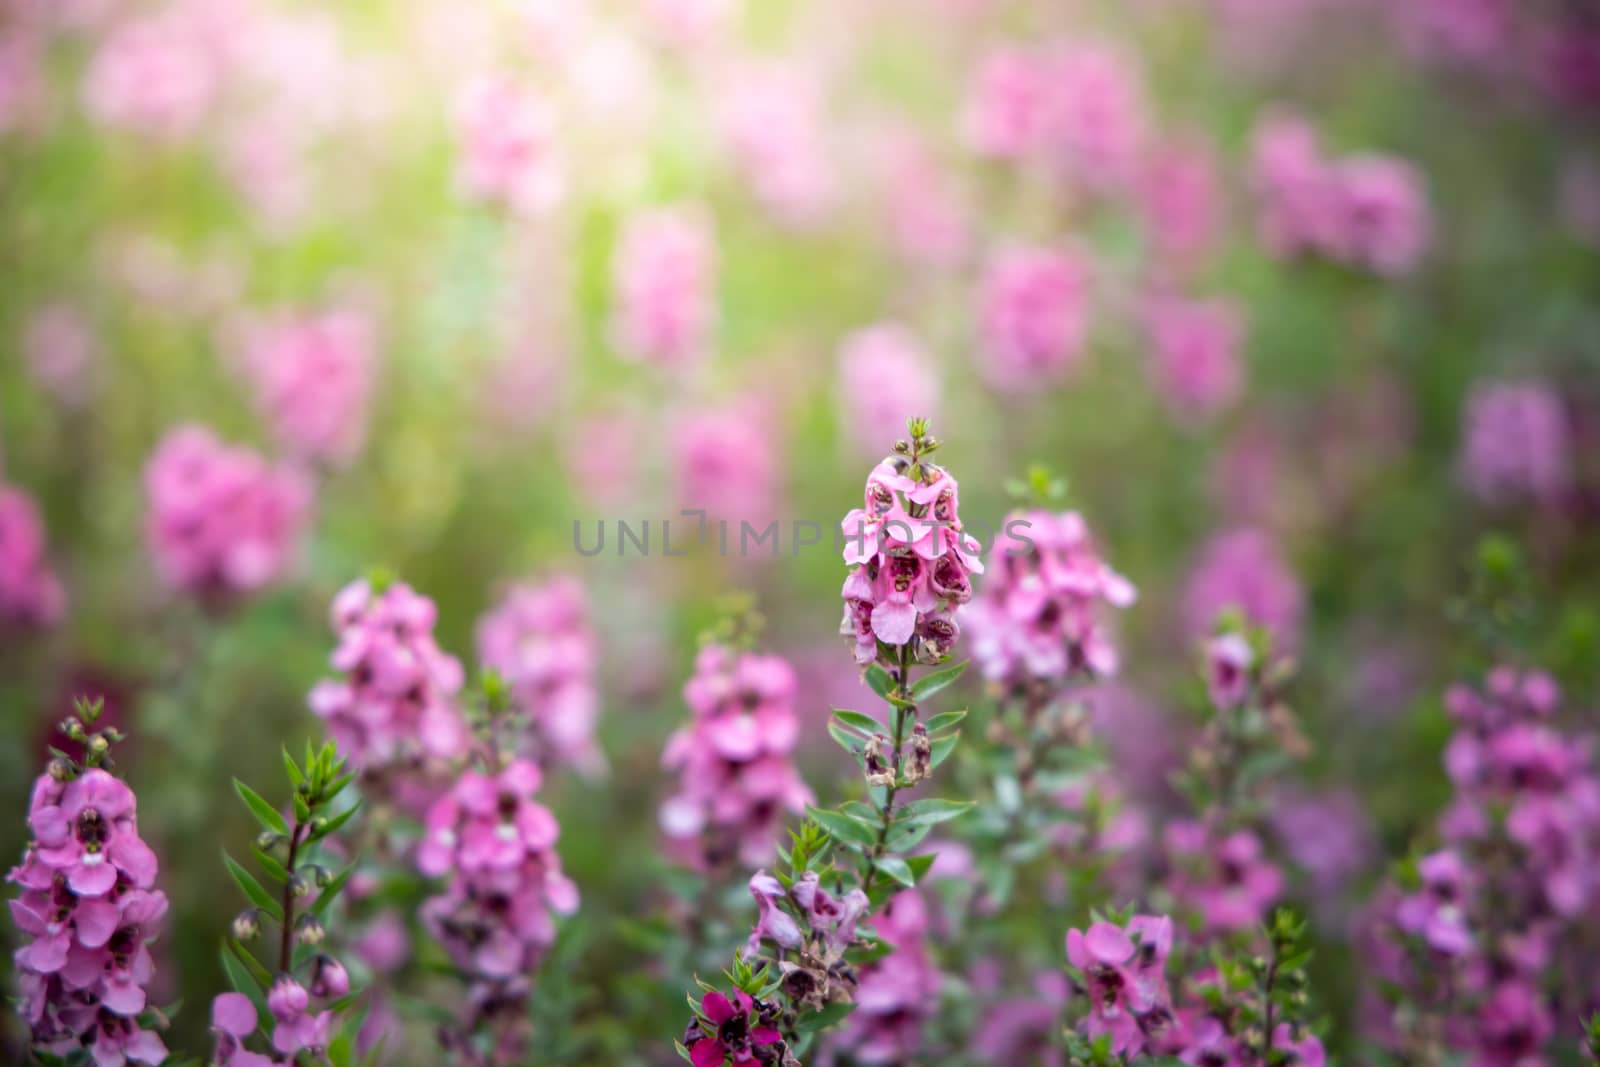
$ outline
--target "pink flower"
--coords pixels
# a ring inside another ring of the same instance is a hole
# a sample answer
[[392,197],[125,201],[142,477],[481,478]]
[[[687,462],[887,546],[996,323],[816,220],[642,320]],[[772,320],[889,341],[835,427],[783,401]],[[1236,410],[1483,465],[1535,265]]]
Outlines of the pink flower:
[[1185,632],[1195,642],[1208,635],[1221,612],[1237,611],[1250,623],[1268,628],[1279,647],[1292,648],[1298,643],[1305,598],[1300,585],[1269,534],[1259,529],[1243,527],[1214,534],[1193,564],[1183,592],[1182,615]]
[[852,639],[857,663],[868,664],[878,657],[878,642],[892,646],[911,645],[919,659],[934,663],[951,651],[960,633],[952,613],[972,597],[970,574],[983,572],[975,541],[963,529],[959,515],[957,482],[948,472],[929,462],[919,463],[920,483],[907,476],[908,460],[899,456],[882,461],[868,477],[863,508],[850,511],[841,522],[844,561],[853,567],[841,590],[845,605],[839,633]]
[[1143,151],[1147,121],[1142,87],[1128,59],[1109,47],[1098,45],[1073,45],[1060,50],[1048,60],[1050,102],[1046,125],[1046,152],[1074,179],[1096,192],[1114,192],[1134,179]]
[[1254,664],[1255,655],[1247,639],[1237,632],[1228,632],[1212,638],[1206,643],[1207,677],[1210,700],[1220,710],[1231,710],[1240,706],[1249,693],[1250,670]]
[[1134,916],[1125,928],[1103,921],[1092,924],[1086,931],[1070,930],[1066,941],[1068,962],[1083,974],[1090,1010],[1083,1026],[1091,1041],[1109,1035],[1113,1052],[1134,1056],[1151,1050],[1146,1035],[1147,1020],[1170,1015],[1170,1003],[1164,970],[1172,944],[1172,923],[1168,917]]
[[940,383],[936,366],[916,335],[899,323],[884,323],[858,330],[844,339],[838,353],[839,389],[844,410],[841,421],[860,448],[871,450],[900,431],[909,417],[937,418],[939,405]]
[[478,655],[484,665],[498,671],[508,683],[519,710],[529,718],[529,746],[547,766],[568,762],[587,775],[602,772],[606,763],[593,735],[600,704],[595,678],[599,657],[598,641],[589,621],[588,601],[583,586],[572,576],[556,576],[543,583],[523,583],[509,587],[498,606],[480,620],[477,630]]
[[635,215],[626,221],[613,260],[613,343],[626,357],[678,370],[699,362],[708,355],[717,318],[715,240],[709,215],[695,206],[654,208]]
[[96,365],[99,361],[98,342],[92,326],[78,307],[66,302],[56,302],[39,307],[29,318],[23,338],[23,346],[33,378],[56,402],[70,408],[81,408],[90,398]]
[[713,871],[736,863],[752,866],[770,862],[783,819],[802,814],[813,796],[793,766],[792,755],[800,730],[794,706],[796,687],[793,669],[782,657],[736,652],[710,643],[697,656],[695,673],[684,686],[684,698],[693,713],[693,721],[670,736],[662,757],[663,766],[680,774],[678,791],[661,804],[659,824],[676,852],[695,867]]
[[460,156],[458,181],[468,197],[495,204],[519,213],[537,213],[551,208],[565,192],[565,180],[558,156],[555,113],[540,95],[503,76],[484,76],[470,83],[461,95],[456,114]]
[[1088,329],[1089,278],[1087,268],[1074,256],[1064,251],[1023,247],[1002,252],[991,261],[981,281],[979,293],[980,338],[978,356],[980,371],[993,387],[1009,393],[1030,392],[1062,381],[1077,370],[1083,358]]
[[1029,157],[1041,150],[1050,131],[1053,99],[1050,72],[1038,54],[1019,46],[1005,46],[989,51],[978,67],[969,89],[962,122],[966,141],[978,155],[1017,161]]
[[753,1050],[782,1044],[780,1031],[762,1020],[756,1004],[748,994],[736,989],[730,997],[713,989],[704,993],[696,1017],[685,1037],[693,1067],[754,1067],[769,1060]]
[[1259,836],[1250,831],[1237,831],[1220,837],[1214,829],[1194,822],[1174,822],[1168,826],[1166,840],[1168,852],[1177,868],[1170,881],[1177,899],[1197,911],[1209,931],[1224,932],[1248,929],[1261,923],[1283,890],[1283,872],[1266,858]]
[[1167,143],[1153,150],[1145,161],[1138,187],[1140,205],[1153,258],[1160,264],[1175,263],[1181,268],[1187,268],[1216,245],[1224,220],[1223,192],[1213,149],[1205,141],[1183,140]]
[[880,163],[881,201],[885,208],[891,241],[897,254],[908,263],[934,268],[953,268],[964,258],[973,237],[972,212],[965,191],[949,169],[935,155],[932,149],[914,134],[893,135]]
[[59,621],[65,609],[65,593],[45,554],[45,531],[35,503],[20,489],[0,483],[0,633],[9,626],[48,627]]
[[354,458],[364,442],[376,357],[372,323],[361,313],[337,310],[303,317],[287,317],[255,326],[249,333],[243,350],[243,367],[255,389],[255,405],[280,442],[299,457],[343,466]]
[[1272,254],[1284,258],[1323,247],[1337,221],[1333,174],[1324,159],[1316,132],[1307,122],[1293,115],[1270,115],[1257,124],[1253,137],[1252,184],[1259,206],[1258,228],[1263,243]]
[[841,1045],[850,1050],[855,1061],[864,1064],[893,1064],[918,1062],[924,1047],[923,1029],[938,1011],[941,976],[928,953],[926,908],[921,897],[911,889],[893,895],[872,922],[879,937],[893,947],[893,952],[860,967],[855,996],[856,1008],[838,1034]]
[[274,1061],[270,1057],[247,1050],[243,1046],[244,1041],[255,1032],[258,1024],[258,1017],[255,1007],[246,995],[234,992],[218,994],[212,1001],[212,1031],[215,1041],[213,1060],[218,1067],[271,1067]]
[[191,18],[177,9],[126,21],[109,32],[91,58],[83,88],[84,103],[91,117],[106,125],[125,128],[170,141],[180,141],[194,134],[213,104],[219,88],[215,59]]
[[1238,398],[1243,388],[1244,372],[1240,355],[1243,331],[1237,306],[1227,302],[1166,299],[1157,301],[1149,317],[1152,375],[1170,411],[1179,419],[1193,421],[1214,417]]
[[307,698],[311,711],[327,721],[329,732],[353,765],[372,775],[390,769],[422,769],[459,758],[467,749],[468,731],[456,701],[464,679],[460,662],[439,648],[433,636],[436,612],[433,602],[402,583],[392,583],[379,594],[363,579],[346,586],[334,600],[331,616],[339,640],[329,662],[344,678],[317,683]]
[[146,991],[155,976],[149,946],[167,909],[167,898],[153,886],[159,870],[156,857],[138,834],[135,796],[125,784],[95,767],[66,782],[49,773],[35,781],[28,822],[34,839],[20,864],[7,877],[23,891],[10,903],[12,917],[26,942],[15,957],[22,995],[21,1012],[30,1027],[33,1045],[64,1057],[83,1049],[104,1067],[127,1062],[160,1064],[167,1053],[157,1034],[141,1029],[135,1018],[147,1008]]
[[1415,168],[1404,161],[1381,156],[1353,156],[1340,161],[1333,174],[1335,206],[1333,226],[1327,237],[1329,254],[1340,260],[1385,275],[1399,275],[1413,270],[1425,251],[1429,240],[1429,208],[1423,180]]
[[838,194],[833,149],[829,143],[824,85],[812,71],[779,62],[747,65],[721,74],[733,91],[720,91],[718,106],[723,138],[737,172],[762,206],[782,227],[799,230],[813,229],[828,218]]
[[1463,412],[1462,476],[1471,492],[1486,503],[1502,503],[1522,498],[1548,502],[1559,497],[1571,484],[1572,442],[1562,396],[1554,387],[1539,381],[1486,381],[1473,386]]
[[[776,519],[777,497],[782,468],[774,443],[774,424],[766,405],[757,398],[747,397],[722,407],[703,407],[679,414],[671,424],[671,456],[674,468],[677,503],[685,509],[705,509],[710,524],[727,521],[729,545],[738,544],[743,521],[750,524],[754,538]],[[706,532],[707,544],[714,540],[720,545],[720,533]],[[684,545],[694,524],[685,522]],[[762,550],[753,544],[746,550],[751,556]]]
[[989,553],[989,575],[981,596],[962,610],[960,617],[973,635],[973,657],[987,679],[1010,686],[1025,686],[1035,679],[1052,679],[1060,683],[1073,677],[1090,678],[1115,674],[1119,657],[1104,628],[1103,607],[1127,608],[1137,598],[1135,588],[1100,557],[1083,517],[1074,511],[1057,514],[1036,510],[1009,514]]
[[225,445],[210,430],[189,424],[168,432],[145,467],[145,483],[147,502],[146,535],[160,574],[170,586],[205,597],[255,591],[281,577],[291,564],[309,514],[312,492],[308,480],[290,468],[272,465],[255,452]]

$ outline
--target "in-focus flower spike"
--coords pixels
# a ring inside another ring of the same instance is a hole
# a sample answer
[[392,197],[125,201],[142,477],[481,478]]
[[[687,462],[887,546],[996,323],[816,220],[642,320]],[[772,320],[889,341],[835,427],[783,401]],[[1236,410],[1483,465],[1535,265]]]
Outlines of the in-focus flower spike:
[[31,841],[20,863],[7,878],[22,891],[10,904],[12,917],[24,942],[15,957],[21,995],[19,1010],[29,1028],[31,1046],[38,1052],[64,1058],[86,1054],[98,1064],[162,1064],[168,1052],[149,1012],[147,993],[156,976],[150,949],[167,909],[167,898],[156,886],[158,859],[139,834],[135,793],[109,772],[111,744],[121,736],[112,728],[97,729],[101,704],[79,701],[75,714],[62,723],[62,732],[84,750],[82,762],[59,753],[34,784],[28,818]]
[[[295,1062],[300,1055],[322,1056],[349,1020],[344,1013],[351,990],[348,972],[327,949],[308,956],[297,948],[324,943],[332,906],[356,868],[351,863],[333,876],[325,865],[334,859],[332,837],[360,811],[360,802],[351,802],[344,794],[357,775],[329,741],[298,762],[285,751],[283,761],[291,798],[287,815],[237,778],[233,786],[242,804],[260,826],[269,847],[258,849],[257,874],[225,853],[224,859],[229,875],[252,906],[248,913],[253,929],[244,932],[237,918],[223,944],[222,961],[233,991],[218,995],[211,1004],[216,1063],[252,1067],[272,1063]],[[244,1046],[257,1031],[259,1003],[271,1017],[267,1030],[273,1053],[252,1052]],[[259,939],[263,922],[273,929],[273,937]]]

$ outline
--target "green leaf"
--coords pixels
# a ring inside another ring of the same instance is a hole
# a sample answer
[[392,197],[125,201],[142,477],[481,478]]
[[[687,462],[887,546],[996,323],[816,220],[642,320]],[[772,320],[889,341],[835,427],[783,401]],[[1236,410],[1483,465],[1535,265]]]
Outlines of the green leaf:
[[271,977],[253,956],[229,939],[220,951],[221,964],[230,984],[235,991],[244,994],[251,1000],[257,1011],[258,1023],[263,1025],[272,1018],[267,1003],[265,992],[271,981]]
[[281,882],[286,882],[290,876],[282,863],[268,853],[258,848],[253,847],[252,852],[258,863],[270,876]]
[[907,888],[915,888],[915,878],[906,861],[894,856],[882,856],[875,861],[876,868],[896,882]]
[[968,709],[963,708],[956,710],[942,713],[927,720],[925,724],[926,731],[931,735],[936,735],[947,729],[956,725],[968,715]]
[[869,736],[879,733],[888,734],[888,728],[873,716],[850,710],[834,708],[832,712],[833,717],[846,726],[860,731]]
[[892,678],[884,668],[874,663],[866,669],[865,676],[869,686],[876,695],[887,700],[891,692],[895,687]]
[[930,749],[930,768],[936,768],[949,757],[955,748],[960,736],[960,731],[932,739]]
[[830,737],[847,752],[859,756],[859,750],[863,740],[858,736],[849,732],[836,720],[830,719],[827,726]]
[[895,852],[904,852],[919,845],[929,834],[934,827],[930,824],[913,826],[896,826],[892,828],[886,838],[886,849]]
[[831,1026],[845,1019],[856,1008],[853,1003],[834,1002],[827,1005],[819,1011],[802,1016],[795,1023],[796,1030],[801,1033],[809,1033],[816,1032]]
[[957,817],[975,806],[973,802],[941,799],[924,799],[912,802],[899,809],[895,815],[895,824],[912,826],[926,824],[938,824]]
[[285,770],[291,783],[291,788],[297,788],[305,781],[304,774],[289,753],[286,747],[282,748],[282,758]]
[[280,813],[241,780],[234,778],[233,784],[237,794],[265,829],[286,835],[290,832],[289,825]]
[[347,882],[356,868],[356,863],[352,862],[331,880],[328,885],[321,890],[317,898],[309,908],[310,913],[321,918]]
[[876,842],[876,830],[843,813],[808,806],[807,815],[837,839],[849,843],[865,846],[873,846]]
[[959,679],[967,667],[969,661],[963,661],[959,663],[923,677],[913,684],[911,691],[912,698],[918,702],[926,700],[949,686]]
[[361,808],[362,803],[358,802],[350,808],[334,816],[330,817],[321,829],[312,833],[309,837],[308,841],[318,841],[333,835],[354,817]]
[[936,861],[937,853],[925,853],[920,855],[905,858],[906,862],[916,879],[921,880],[928,872]]
[[283,919],[283,912],[280,906],[249,872],[224,852],[223,857],[229,873],[251,903],[280,923]]

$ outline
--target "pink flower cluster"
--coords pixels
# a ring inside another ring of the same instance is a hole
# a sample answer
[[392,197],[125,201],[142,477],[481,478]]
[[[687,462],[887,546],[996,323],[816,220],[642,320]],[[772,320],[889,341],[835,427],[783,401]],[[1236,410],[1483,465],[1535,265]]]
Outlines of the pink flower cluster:
[[598,639],[590,624],[587,595],[580,581],[564,574],[540,583],[521,583],[508,588],[498,606],[477,623],[477,644],[480,662],[500,673],[509,685],[517,708],[529,718],[533,756],[544,765],[571,764],[587,774],[603,770],[605,762],[594,735],[600,704],[595,678],[599,655]]
[[1220,933],[1253,929],[1266,918],[1269,907],[1284,893],[1284,872],[1267,857],[1260,837],[1251,830],[1236,830],[1226,833],[1197,820],[1179,820],[1168,824],[1165,836],[1166,851],[1173,868],[1167,883],[1180,903],[1197,913],[1207,930]]
[[875,449],[881,441],[894,435],[913,415],[937,419],[940,393],[939,371],[920,340],[903,324],[888,322],[865,327],[847,336],[840,345],[837,359],[843,426],[861,449]]
[[428,877],[450,876],[445,891],[422,905],[421,919],[458,967],[472,978],[469,996],[475,1010],[484,1011],[526,995],[529,979],[555,938],[554,915],[572,915],[580,903],[576,886],[563,874],[555,846],[560,830],[553,813],[533,799],[542,777],[533,763],[516,758],[495,774],[466,770],[449,792],[430,805],[416,856],[417,868]]
[[702,360],[708,353],[717,316],[715,239],[709,216],[696,207],[682,206],[652,209],[635,215],[626,222],[613,261],[614,312],[613,343],[627,357],[678,370]]
[[699,869],[716,870],[737,863],[747,867],[770,863],[784,818],[803,813],[813,796],[794,767],[791,756],[800,732],[795,709],[796,679],[791,665],[781,657],[736,651],[711,643],[699,651],[694,674],[684,686],[684,698],[695,717],[668,740],[662,759],[663,767],[680,774],[679,791],[660,805],[660,824],[675,851]]
[[1039,247],[1016,247],[1001,252],[990,262],[979,284],[979,340],[977,356],[980,371],[993,388],[1009,393],[1033,393],[1043,385],[1058,384],[1076,372],[1083,359],[1089,325],[1089,272],[1083,261],[1068,251]]
[[1571,478],[1572,450],[1568,420],[1561,394],[1551,386],[1536,381],[1516,382],[1480,382],[1469,395],[1463,417],[1463,440],[1460,460],[1462,477],[1473,494],[1489,504],[1520,499],[1551,503],[1567,490]]
[[104,770],[93,768],[66,782],[49,773],[35,781],[28,820],[33,839],[21,863],[7,877],[23,891],[10,905],[14,920],[28,942],[15,954],[22,994],[22,1013],[30,1027],[33,1045],[62,1056],[84,1049],[99,1067],[118,1067],[126,1061],[159,1065],[168,1055],[159,1034],[142,1028],[136,1019],[147,1007],[146,991],[155,974],[149,947],[167,908],[167,898],[156,887],[157,857],[139,836],[134,792]]
[[1191,569],[1182,594],[1181,614],[1187,638],[1197,641],[1209,635],[1220,613],[1227,611],[1239,612],[1248,623],[1268,628],[1277,647],[1292,648],[1297,645],[1304,607],[1304,594],[1298,580],[1268,532],[1252,527],[1242,527],[1216,533],[1203,547]]
[[782,1034],[764,1019],[762,1008],[745,992],[736,989],[731,996],[709,989],[702,997],[695,1021],[690,1024],[682,1043],[688,1050],[691,1067],[724,1067],[731,1062],[732,1067],[758,1067],[763,1063],[776,1062],[771,1054],[782,1044]]
[[1062,683],[1075,676],[1083,680],[1115,674],[1119,657],[1103,626],[1102,604],[1124,609],[1135,601],[1136,589],[1101,558],[1082,516],[1076,512],[1050,513],[1041,509],[1009,514],[989,554],[989,576],[980,596],[964,609],[959,618],[973,636],[973,657],[986,679],[1012,687],[1025,686],[1038,679]]
[[938,1009],[942,979],[928,952],[928,921],[925,902],[915,890],[907,890],[893,895],[873,918],[873,929],[879,939],[893,948],[886,956],[860,966],[854,1000],[856,1007],[838,1036],[839,1044],[850,1052],[854,1062],[865,1064],[896,1064],[916,1062],[922,1051],[924,1027]]
[[1141,84],[1124,56],[1100,44],[1059,44],[1033,49],[1009,44],[992,51],[981,61],[970,88],[962,123],[967,141],[977,154],[1017,162],[1033,162],[1064,171],[1086,186],[1099,192],[1131,178],[1141,159],[1146,131],[1146,111]]
[[175,6],[171,10],[161,11],[127,21],[109,31],[92,56],[83,85],[83,102],[90,116],[101,123],[172,141],[180,141],[194,135],[211,110],[221,88],[217,57],[206,38],[199,17]]
[[936,662],[953,648],[960,634],[954,611],[972,598],[971,574],[984,572],[975,540],[964,532],[960,519],[957,481],[946,471],[927,461],[916,465],[920,480],[909,477],[910,463],[900,455],[881,461],[867,478],[863,508],[850,511],[841,522],[844,561],[852,567],[842,589],[845,606],[840,633],[852,639],[857,663],[868,664],[878,659],[878,645],[910,646],[919,660]]
[[299,457],[344,466],[356,456],[364,441],[376,360],[372,322],[365,316],[355,311],[333,311],[321,314],[281,319],[251,329],[242,353],[244,369],[254,387],[256,407],[282,445]]
[[803,231],[824,222],[837,196],[836,153],[829,145],[824,90],[815,73],[796,65],[772,63],[751,65],[726,75],[739,89],[721,94],[720,122],[727,149],[735,168],[758,202],[779,225]]
[[1253,185],[1259,204],[1259,226],[1262,240],[1273,254],[1284,257],[1314,252],[1335,261],[1390,276],[1408,273],[1420,262],[1430,238],[1430,212],[1424,179],[1411,164],[1396,158],[1372,154],[1351,156],[1333,161],[1325,159],[1315,131],[1300,118],[1279,115],[1266,118],[1256,128],[1254,140]]
[[[1415,884],[1403,890],[1390,886],[1376,900],[1366,949],[1370,967],[1386,983],[1409,994],[1415,1003],[1402,1011],[1438,1013],[1446,1042],[1476,1063],[1498,1067],[1544,1061],[1558,1032],[1575,1038],[1574,1021],[1600,1009],[1600,998],[1583,975],[1592,972],[1592,954],[1581,947],[1599,931],[1595,916],[1600,897],[1600,778],[1588,738],[1565,734],[1556,724],[1561,692],[1548,674],[1502,667],[1490,671],[1484,691],[1456,685],[1444,700],[1457,727],[1443,758],[1456,795],[1438,822],[1444,847],[1417,862]],[[1392,1045],[1404,1042],[1401,1012],[1384,1017],[1381,1036]]]
[[1157,300],[1148,317],[1151,376],[1169,411],[1179,420],[1192,423],[1214,418],[1239,398],[1244,386],[1244,370],[1240,351],[1243,339],[1243,321],[1238,307],[1229,301],[1168,299]]
[[451,761],[464,755],[470,738],[456,699],[464,681],[460,661],[440,649],[432,636],[437,613],[433,602],[403,583],[395,582],[378,592],[365,578],[347,585],[333,601],[330,620],[339,640],[329,662],[345,678],[318,682],[307,698],[310,709],[325,721],[342,754],[369,775],[422,763]]
[[[1081,1025],[1088,1039],[1108,1038],[1111,1051],[1132,1061],[1143,1056],[1175,1058],[1186,1063],[1233,1067],[1263,1063],[1258,1051],[1252,1051],[1247,1035],[1239,1032],[1228,998],[1238,993],[1220,986],[1216,972],[1210,969],[1191,975],[1175,1002],[1165,971],[1174,946],[1173,922],[1166,916],[1135,915],[1124,925],[1099,920],[1084,930],[1072,929],[1067,936],[1067,959],[1082,977],[1081,989],[1088,1002],[1088,1012]],[[1295,1024],[1280,1021],[1273,1027],[1272,1048],[1283,1056],[1268,1061],[1322,1067],[1326,1053],[1318,1037]]]
[[[775,444],[770,406],[757,397],[747,396],[723,405],[698,407],[678,413],[671,422],[672,458],[677,500],[685,507],[705,510],[709,522],[728,522],[730,543],[742,535],[738,523],[747,522],[757,534],[775,516],[782,466]],[[685,533],[673,551],[680,551],[692,536]],[[685,522],[684,529],[693,530],[695,525]],[[694,535],[712,536],[703,530]]]
[[34,502],[20,489],[0,483],[0,629],[10,625],[31,626],[51,626],[60,619],[65,607],[65,593],[45,554],[46,544],[44,526]]
[[173,587],[205,597],[254,591],[281,577],[292,562],[309,514],[313,490],[305,476],[286,466],[275,465],[248,448],[227,446],[206,428],[189,424],[168,432],[145,467],[145,484],[147,501],[146,536],[161,575]]
[[459,99],[456,118],[460,146],[459,183],[467,196],[523,213],[541,212],[553,206],[565,192],[565,180],[557,149],[555,111],[541,96],[506,77],[486,76],[469,83]]

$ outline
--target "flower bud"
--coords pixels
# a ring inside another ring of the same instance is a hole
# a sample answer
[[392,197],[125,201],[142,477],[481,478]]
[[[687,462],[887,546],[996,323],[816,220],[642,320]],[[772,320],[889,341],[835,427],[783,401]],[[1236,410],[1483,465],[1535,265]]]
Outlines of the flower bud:
[[55,758],[48,764],[48,773],[52,780],[59,782],[67,782],[73,780],[74,772],[71,763],[65,759]]
[[310,990],[313,995],[324,998],[337,998],[349,994],[350,986],[348,973],[339,961],[326,954],[320,954],[314,959]]
[[263,831],[257,835],[254,844],[255,848],[263,852],[269,852],[280,844],[284,836],[271,831]]
[[268,994],[268,1008],[272,1015],[280,1022],[295,1020],[304,1014],[309,1004],[309,999],[306,989],[290,976],[284,975],[275,981]]
[[240,912],[233,920],[231,926],[232,935],[237,940],[243,942],[251,941],[259,935],[260,927],[258,910],[253,908]]
[[305,914],[296,923],[296,938],[300,944],[311,946],[319,945],[326,937],[326,930],[320,919],[311,914]]
[[304,898],[312,892],[312,886],[310,882],[301,872],[297,871],[289,878],[289,886],[292,894],[297,898]]

